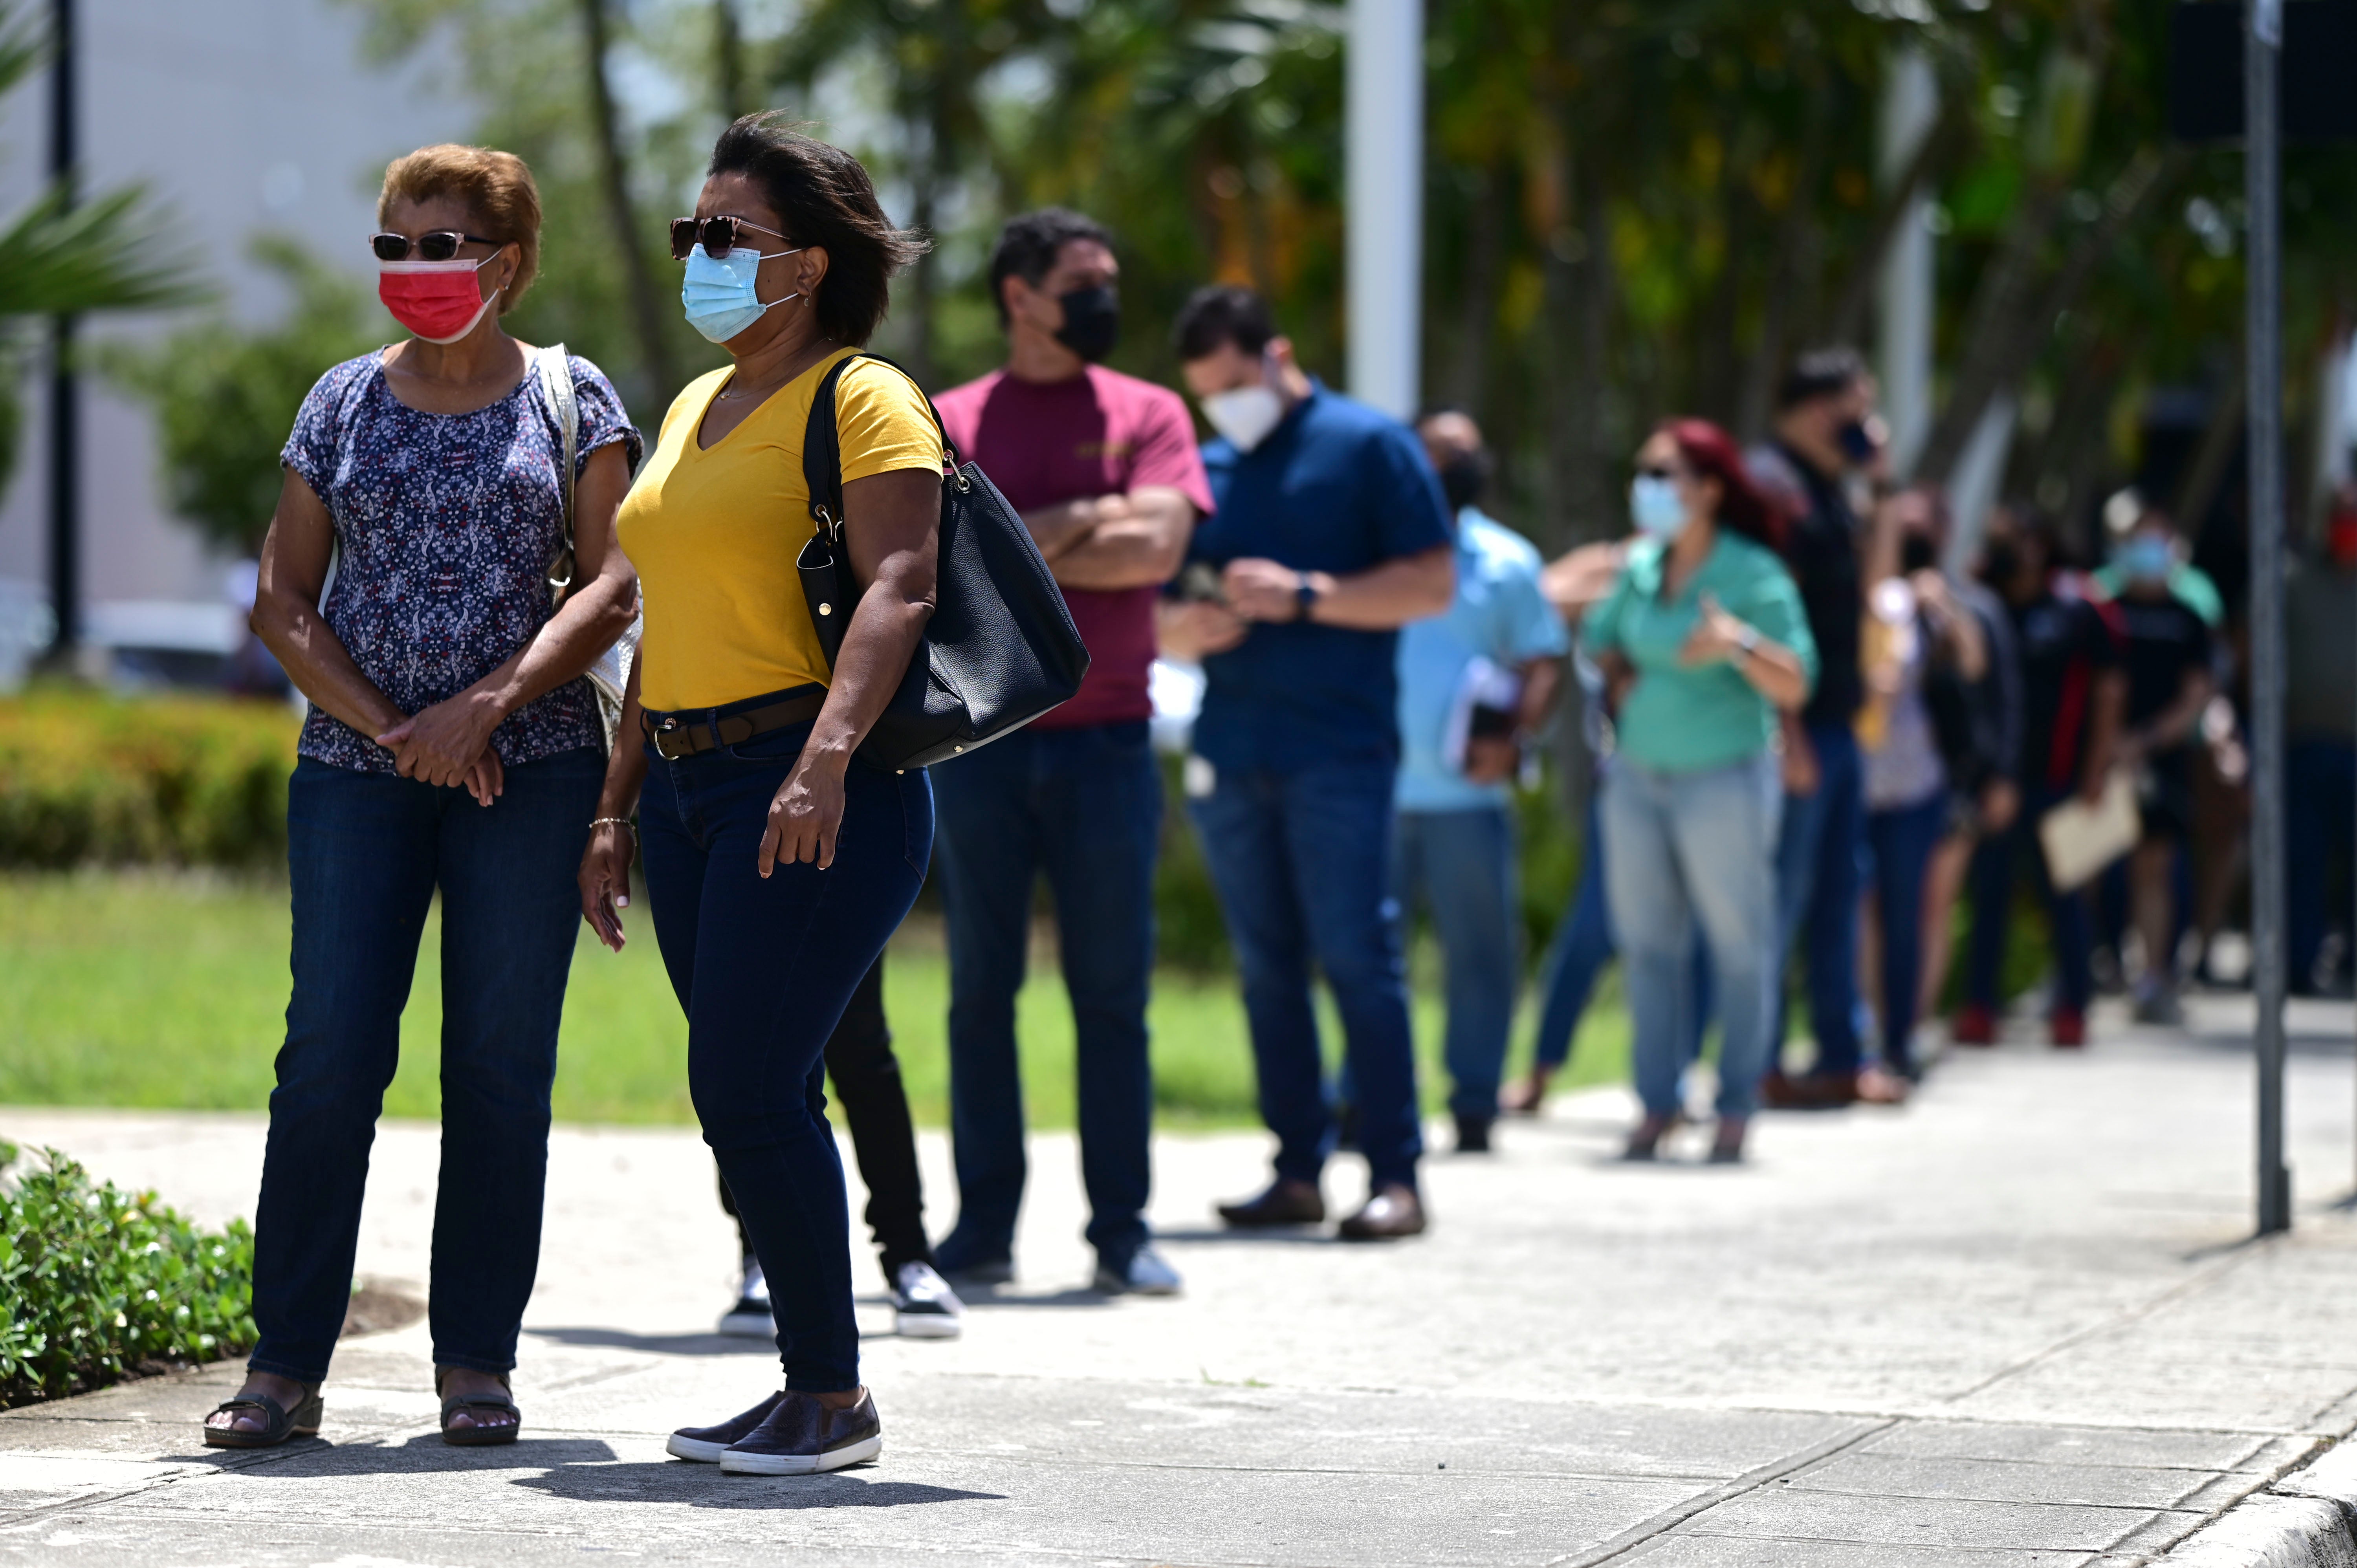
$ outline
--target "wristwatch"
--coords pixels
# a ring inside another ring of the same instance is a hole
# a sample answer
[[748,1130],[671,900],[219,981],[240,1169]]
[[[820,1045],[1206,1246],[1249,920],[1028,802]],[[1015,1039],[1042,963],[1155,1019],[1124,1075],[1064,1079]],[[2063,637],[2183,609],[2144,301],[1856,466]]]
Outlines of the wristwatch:
[[1736,638],[1738,652],[1747,659],[1755,653],[1761,639],[1757,628],[1745,623]]
[[1297,608],[1296,621],[1309,621],[1315,605],[1321,596],[1309,575],[1305,573],[1299,575],[1295,591]]

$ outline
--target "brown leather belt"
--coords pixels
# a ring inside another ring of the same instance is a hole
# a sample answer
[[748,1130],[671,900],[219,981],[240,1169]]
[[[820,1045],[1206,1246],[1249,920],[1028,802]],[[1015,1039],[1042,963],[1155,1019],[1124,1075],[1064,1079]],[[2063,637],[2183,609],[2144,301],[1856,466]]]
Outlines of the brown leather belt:
[[814,719],[822,709],[827,693],[824,688],[816,688],[803,694],[757,708],[722,715],[717,720],[697,721],[689,714],[663,714],[642,710],[641,722],[647,739],[665,760],[674,760],[721,747],[742,744],[759,736]]

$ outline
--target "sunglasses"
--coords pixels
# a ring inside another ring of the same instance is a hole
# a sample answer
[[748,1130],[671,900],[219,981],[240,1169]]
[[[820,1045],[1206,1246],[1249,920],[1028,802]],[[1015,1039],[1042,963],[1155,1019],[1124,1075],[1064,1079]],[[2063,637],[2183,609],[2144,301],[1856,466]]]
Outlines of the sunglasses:
[[705,219],[688,217],[673,220],[670,227],[672,255],[675,261],[685,261],[700,242],[711,258],[723,261],[737,247],[739,230],[748,230],[783,240],[788,236],[733,216],[723,215]]
[[1674,481],[1685,478],[1685,472],[1678,467],[1657,466],[1641,466],[1636,470],[1637,477],[1645,478]]
[[393,232],[381,232],[371,236],[371,244],[377,258],[382,262],[396,263],[410,260],[414,249],[418,259],[429,262],[445,262],[455,258],[461,243],[471,242],[498,246],[506,242],[454,231],[436,231],[428,232],[414,242],[408,236]]

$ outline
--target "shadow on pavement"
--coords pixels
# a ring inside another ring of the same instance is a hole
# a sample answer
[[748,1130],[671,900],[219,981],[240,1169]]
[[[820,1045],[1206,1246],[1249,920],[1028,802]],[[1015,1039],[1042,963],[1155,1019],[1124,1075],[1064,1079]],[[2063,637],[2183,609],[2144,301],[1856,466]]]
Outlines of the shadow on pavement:
[[695,1508],[791,1510],[841,1508],[888,1508],[970,1500],[1005,1500],[1005,1495],[902,1481],[869,1480],[853,1471],[810,1477],[773,1477],[728,1475],[715,1466],[673,1460],[617,1464],[593,1462],[558,1466],[542,1475],[518,1478],[511,1484],[569,1501],[605,1502],[683,1501]]
[[568,1346],[615,1348],[654,1354],[685,1356],[776,1355],[774,1344],[749,1337],[726,1336],[711,1333],[660,1335],[640,1335],[609,1327],[526,1327],[524,1334]]

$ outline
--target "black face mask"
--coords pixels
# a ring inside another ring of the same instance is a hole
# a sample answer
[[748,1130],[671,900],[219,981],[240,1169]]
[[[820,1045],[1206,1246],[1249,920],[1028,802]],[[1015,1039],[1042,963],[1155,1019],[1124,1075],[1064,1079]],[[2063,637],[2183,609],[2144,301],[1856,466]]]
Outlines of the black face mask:
[[1985,548],[1982,573],[1983,581],[1989,586],[2001,592],[2007,590],[2018,575],[2022,562],[2018,547],[2009,540],[1996,539],[1989,542]]
[[1908,532],[1901,537],[1900,556],[1902,572],[1908,575],[1932,568],[1937,564],[1937,554],[1930,536],[1915,532]]
[[1487,460],[1479,454],[1466,454],[1453,458],[1437,471],[1445,497],[1452,513],[1474,504],[1485,488],[1489,476]]
[[1842,425],[1835,433],[1836,443],[1844,456],[1854,466],[1862,466],[1871,461],[1878,449],[1864,421],[1852,420]]
[[1058,296],[1064,314],[1064,324],[1055,334],[1056,338],[1090,363],[1102,361],[1114,349],[1119,338],[1120,321],[1117,293],[1111,285],[1098,285],[1071,291]]

